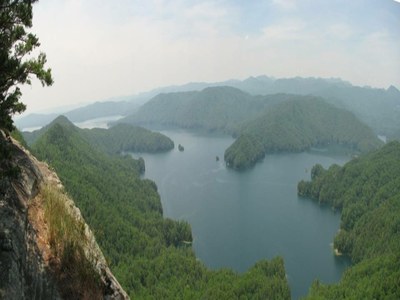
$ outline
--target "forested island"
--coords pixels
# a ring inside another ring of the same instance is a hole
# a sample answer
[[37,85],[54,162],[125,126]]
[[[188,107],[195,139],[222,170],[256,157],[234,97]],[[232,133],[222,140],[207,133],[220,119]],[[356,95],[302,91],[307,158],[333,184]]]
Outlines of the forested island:
[[163,218],[162,208],[156,185],[150,180],[139,178],[143,163],[128,156],[111,156],[89,142],[86,133],[65,120],[54,123],[46,129],[32,146],[33,153],[39,158],[48,162],[56,170],[66,189],[67,193],[73,197],[80,208],[87,222],[96,233],[97,240],[104,253],[109,260],[111,269],[127,292],[134,298],[175,299],[224,299],[257,298],[290,299],[290,292],[285,272],[283,259],[279,257],[268,261],[264,260],[257,263],[242,275],[227,269],[212,271],[206,268],[195,256],[191,247],[182,244],[193,241],[190,225],[184,221],[177,221]]
[[377,148],[382,144],[374,134],[371,129],[357,119],[352,113],[335,107],[325,102],[321,99],[310,96],[299,96],[295,99],[289,100],[276,105],[267,110],[260,116],[241,125],[238,131],[239,138],[225,151],[224,158],[228,166],[235,169],[243,169],[253,165],[268,153],[291,152],[305,151],[311,147],[323,147],[333,144],[338,144],[347,147],[352,151],[361,152],[366,152]]
[[400,299],[399,279],[400,275],[400,144],[398,141],[389,143],[379,150],[367,154],[351,161],[342,167],[333,164],[327,171],[320,165],[315,165],[312,170],[310,182],[301,181],[298,185],[298,195],[310,198],[321,204],[326,204],[341,211],[341,223],[340,230],[334,240],[334,246],[338,252],[351,258],[354,265],[346,271],[338,284],[324,285],[317,281],[312,286],[308,299]]

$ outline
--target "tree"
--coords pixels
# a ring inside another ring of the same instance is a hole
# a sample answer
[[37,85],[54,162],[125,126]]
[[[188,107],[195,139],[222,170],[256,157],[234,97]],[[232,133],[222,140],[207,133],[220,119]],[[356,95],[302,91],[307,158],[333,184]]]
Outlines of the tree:
[[36,57],[32,55],[32,51],[40,45],[38,38],[27,30],[32,27],[32,4],[39,0],[0,0],[0,129],[7,133],[11,131],[15,128],[13,124],[12,115],[23,112],[27,107],[19,101],[22,94],[19,86],[26,84],[31,84],[32,75],[40,81],[43,86],[52,84],[53,80],[51,74],[51,69],[45,69],[46,57],[45,53],[39,53]]

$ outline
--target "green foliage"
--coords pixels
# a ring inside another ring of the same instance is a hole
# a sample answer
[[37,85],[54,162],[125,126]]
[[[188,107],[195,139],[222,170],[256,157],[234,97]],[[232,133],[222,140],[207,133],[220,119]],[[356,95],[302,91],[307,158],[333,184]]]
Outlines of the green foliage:
[[[65,127],[73,128],[73,131],[79,132],[79,135],[96,148],[110,154],[118,154],[125,151],[140,152],[150,152],[150,153],[167,151],[173,149],[174,145],[173,141],[164,135],[143,128],[125,124],[118,124],[108,129],[102,129],[98,128],[90,129],[82,129],[75,127],[65,116],[59,116],[48,125],[38,130],[31,132],[23,132],[24,137],[30,146],[45,133],[55,124],[59,124]],[[144,171],[144,161],[142,164],[142,171]]]
[[175,221],[163,218],[161,204],[154,181],[140,179],[140,163],[130,157],[111,156],[94,148],[86,138],[84,133],[70,123],[56,124],[47,129],[32,147],[35,154],[39,158],[47,161],[55,168],[67,191],[73,198],[90,226],[96,234],[96,238],[103,252],[108,259],[113,272],[127,292],[135,299],[216,299],[290,299],[290,292],[286,278],[282,259],[275,259],[269,262],[261,262],[242,276],[228,270],[214,271],[209,270],[197,260],[190,246],[192,239],[190,225],[184,221]]
[[400,299],[400,259],[399,255],[383,255],[371,259],[367,259],[350,268],[343,274],[342,278],[338,284],[330,285],[325,285],[316,280],[312,285],[310,289],[309,294],[306,298],[311,300],[324,299],[330,299],[334,300],[341,299]]
[[321,203],[325,203],[342,210],[341,221],[341,228],[334,241],[334,246],[342,253],[350,256],[355,265],[346,272],[339,284],[327,286],[316,283],[311,287],[310,299],[342,299],[346,298],[357,299],[398,299],[400,295],[400,255],[400,142],[390,142],[380,149],[353,160],[342,167],[334,166],[326,170],[321,170],[320,166],[313,167],[314,176],[311,182],[301,181],[298,186],[299,195],[312,198]]
[[137,112],[125,118],[118,121],[119,122],[137,124],[169,126],[176,126],[181,128],[234,133],[238,124],[248,119],[256,116],[267,107],[283,100],[294,97],[289,95],[257,96],[252,96],[238,89],[225,86],[217,87],[206,88],[202,91],[159,94],[141,107]]
[[[226,150],[225,154],[227,165],[240,169],[253,165],[267,153],[285,151],[294,152],[303,151],[316,146],[326,146],[330,144],[338,144],[343,145],[354,151],[365,152],[379,147],[381,143],[373,133],[371,129],[356,119],[352,113],[334,107],[320,99],[312,97],[299,96],[295,99],[278,104],[269,109],[262,115],[242,125],[240,131],[241,136]],[[247,136],[252,136],[251,140]]]
[[23,112],[26,108],[24,104],[19,101],[22,94],[20,89],[20,85],[27,84],[31,84],[31,76],[33,75],[44,85],[51,85],[53,82],[50,69],[45,70],[46,57],[44,53],[40,53],[37,57],[32,57],[32,51],[36,48],[40,46],[39,40],[34,34],[27,32],[28,28],[32,27],[32,4],[38,0],[23,0],[19,1],[1,0],[0,3],[0,128],[8,132],[12,131],[14,128],[12,117],[13,114]]
[[331,104],[339,108],[345,109],[354,113],[357,117],[374,130],[375,133],[393,137],[393,134],[399,130],[400,126],[400,112],[397,108],[400,102],[400,93],[398,89],[391,85],[388,89],[379,89],[375,88],[354,86],[348,82],[343,81],[339,79],[306,78],[299,77],[280,79],[263,78],[257,77],[252,80],[250,86],[243,85],[239,88],[250,93],[263,94],[289,93],[322,97]]
[[140,152],[147,152],[152,153],[166,151],[173,149],[174,145],[173,141],[164,135],[139,127],[126,124],[118,124],[108,129],[102,129],[98,128],[90,129],[85,129],[84,132],[87,139],[95,146],[102,150],[111,154],[117,154],[125,151]]
[[27,149],[29,148],[22,134],[18,129],[14,129],[11,133],[11,137],[18,141],[23,147]]

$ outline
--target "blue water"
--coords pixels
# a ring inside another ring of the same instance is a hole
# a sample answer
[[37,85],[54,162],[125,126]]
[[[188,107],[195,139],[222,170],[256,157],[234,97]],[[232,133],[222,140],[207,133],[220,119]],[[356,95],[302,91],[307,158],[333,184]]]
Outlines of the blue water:
[[[223,152],[233,141],[231,137],[221,136],[201,135],[185,131],[172,130],[161,132],[173,139],[176,146],[171,152],[160,154],[132,154],[144,158],[146,166],[145,177],[155,181],[160,192],[165,217],[187,220],[191,224],[194,238],[193,246],[197,257],[211,268],[229,267],[242,273],[260,259],[270,259],[276,256],[283,256],[293,299],[297,299],[306,294],[313,280],[317,278],[326,283],[339,281],[342,273],[349,264],[347,259],[334,256],[332,246],[333,237],[339,228],[341,214],[333,212],[329,207],[322,207],[308,199],[302,199],[297,196],[297,182],[302,179],[309,179],[312,166],[319,163],[326,167],[334,163],[342,165],[349,160],[349,156],[329,151],[317,151],[269,155],[252,169],[242,172],[234,171],[226,168],[223,161]],[[184,152],[178,152],[177,144],[182,144],[185,148]],[[215,160],[218,155],[220,160]]]

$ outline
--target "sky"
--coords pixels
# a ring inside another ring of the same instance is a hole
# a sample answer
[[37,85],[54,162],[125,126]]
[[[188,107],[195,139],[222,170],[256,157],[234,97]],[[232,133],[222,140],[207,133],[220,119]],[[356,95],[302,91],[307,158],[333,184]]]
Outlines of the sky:
[[356,85],[386,88],[393,84],[400,89],[400,2],[392,0],[233,0],[212,0],[208,1],[180,0],[41,0],[34,5],[32,32],[38,36],[41,43],[40,51],[47,53],[48,65],[52,70],[55,83],[50,87],[43,87],[36,81],[30,86],[23,87],[22,101],[28,105],[27,113],[52,110],[57,107],[67,108],[110,98],[135,94],[163,86],[184,84],[190,82],[212,82],[233,79],[244,79],[250,76],[265,75],[280,78],[300,76],[307,77],[341,78]]

